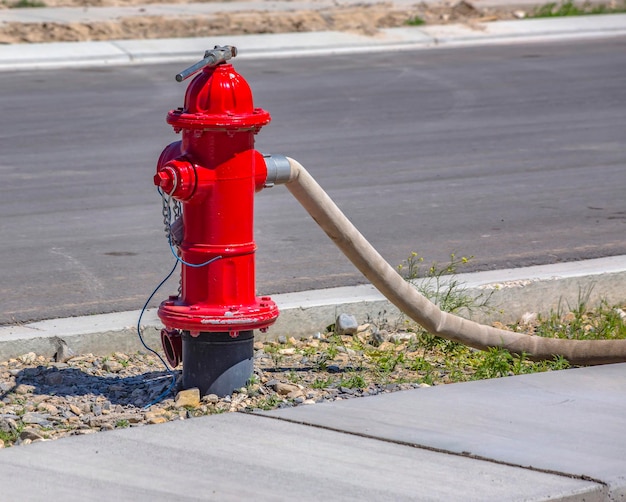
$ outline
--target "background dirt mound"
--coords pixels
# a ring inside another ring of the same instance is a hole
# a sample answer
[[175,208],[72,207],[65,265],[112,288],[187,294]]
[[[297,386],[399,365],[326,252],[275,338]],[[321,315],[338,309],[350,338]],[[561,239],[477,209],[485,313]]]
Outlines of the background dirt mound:
[[[413,22],[417,24],[438,24],[454,22],[481,22],[514,18],[513,14],[507,10],[491,11],[477,9],[468,2],[463,1],[454,5],[432,5],[418,4],[408,8],[399,8],[387,3],[286,12],[250,11],[185,17],[143,16],[125,17],[108,21],[73,23],[43,22],[37,23],[6,23],[0,25],[0,44],[72,41],[100,41],[105,40],[171,38],[250,34],[327,31],[326,30],[355,32],[374,36],[379,29],[402,26]],[[137,0],[90,0],[89,5],[129,5]],[[76,6],[79,0],[47,0],[55,5]]]

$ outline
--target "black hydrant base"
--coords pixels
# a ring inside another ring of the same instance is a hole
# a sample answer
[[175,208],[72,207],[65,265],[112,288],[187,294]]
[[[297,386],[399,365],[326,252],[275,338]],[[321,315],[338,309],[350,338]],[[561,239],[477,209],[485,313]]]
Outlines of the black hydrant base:
[[188,331],[182,332],[183,389],[198,387],[201,395],[214,394],[221,396],[229,395],[235,390],[246,385],[253,373],[254,339],[253,330],[248,331],[241,331],[237,337],[231,337],[228,332],[211,333],[202,331],[197,337],[192,337]]

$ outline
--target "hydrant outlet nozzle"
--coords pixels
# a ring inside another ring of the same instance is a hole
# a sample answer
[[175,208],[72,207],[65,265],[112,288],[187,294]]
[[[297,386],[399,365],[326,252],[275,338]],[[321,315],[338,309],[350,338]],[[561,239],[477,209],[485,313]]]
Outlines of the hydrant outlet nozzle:
[[157,172],[154,176],[154,184],[159,187],[161,187],[167,194],[171,191],[174,185],[174,180],[171,171],[162,170]]
[[181,82],[193,75],[207,66],[215,66],[232,58],[237,56],[237,48],[234,46],[215,46],[214,49],[205,51],[204,59],[187,68],[175,76],[176,82]]
[[276,184],[283,184],[287,183],[291,180],[292,172],[291,166],[287,157],[283,155],[263,155],[266,166],[267,174],[265,184],[265,188],[273,187]]
[[194,168],[188,161],[184,160],[175,159],[166,163],[164,166],[160,167],[154,177],[154,184],[162,189],[165,193],[174,197],[180,200],[186,200],[191,197],[195,189],[197,179]]

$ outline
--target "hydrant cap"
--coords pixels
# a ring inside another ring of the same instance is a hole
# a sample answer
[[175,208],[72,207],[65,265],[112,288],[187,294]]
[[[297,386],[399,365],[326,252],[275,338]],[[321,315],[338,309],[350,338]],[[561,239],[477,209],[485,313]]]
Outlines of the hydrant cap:
[[242,130],[257,130],[271,121],[269,113],[259,108],[254,108],[252,92],[246,80],[227,62],[214,67],[207,67],[191,82],[186,91],[184,109],[173,110],[168,113],[167,122],[177,129]]

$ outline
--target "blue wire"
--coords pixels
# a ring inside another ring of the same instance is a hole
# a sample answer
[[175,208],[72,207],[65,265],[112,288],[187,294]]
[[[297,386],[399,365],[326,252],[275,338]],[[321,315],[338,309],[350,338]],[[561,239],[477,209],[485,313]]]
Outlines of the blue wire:
[[170,238],[170,243],[169,243],[171,251],[174,257],[176,258],[177,262],[179,262],[189,267],[198,268],[205,266],[217,260],[222,258],[222,256],[218,256],[214,257],[207,261],[203,263],[197,264],[192,264],[183,260],[183,259],[178,256],[172,243]]
[[176,374],[167,364],[160,354],[146,344],[143,338],[140,327],[142,318],[147,308],[149,303],[157,292],[167,281],[174,273],[178,265],[178,261],[176,261],[172,269],[167,275],[159,284],[150,295],[143,307],[139,316],[137,324],[137,334],[142,345],[150,352],[157,356],[157,357],[164,366],[166,370],[172,377],[172,381],[169,387],[155,399],[143,407],[144,410],[155,404],[159,403],[162,400],[172,391],[176,384]]
[[[155,399],[143,407],[144,410],[161,401],[172,391],[176,384],[176,373],[168,365],[158,352],[148,346],[144,340],[141,331],[141,320],[150,302],[154,296],[173,274],[177,267],[179,262],[190,267],[197,268],[205,266],[223,257],[217,256],[201,264],[192,264],[185,261],[179,257],[174,248],[172,241],[171,234],[168,234],[168,242],[172,253],[176,260],[172,269],[167,275],[159,284],[149,296],[142,309],[137,322],[137,333],[140,341],[144,348],[155,355],[161,362],[164,366],[166,370],[172,377],[172,381],[169,387]],[[159,186],[156,191],[162,196],[164,195]],[[168,203],[168,214],[172,214]]]

